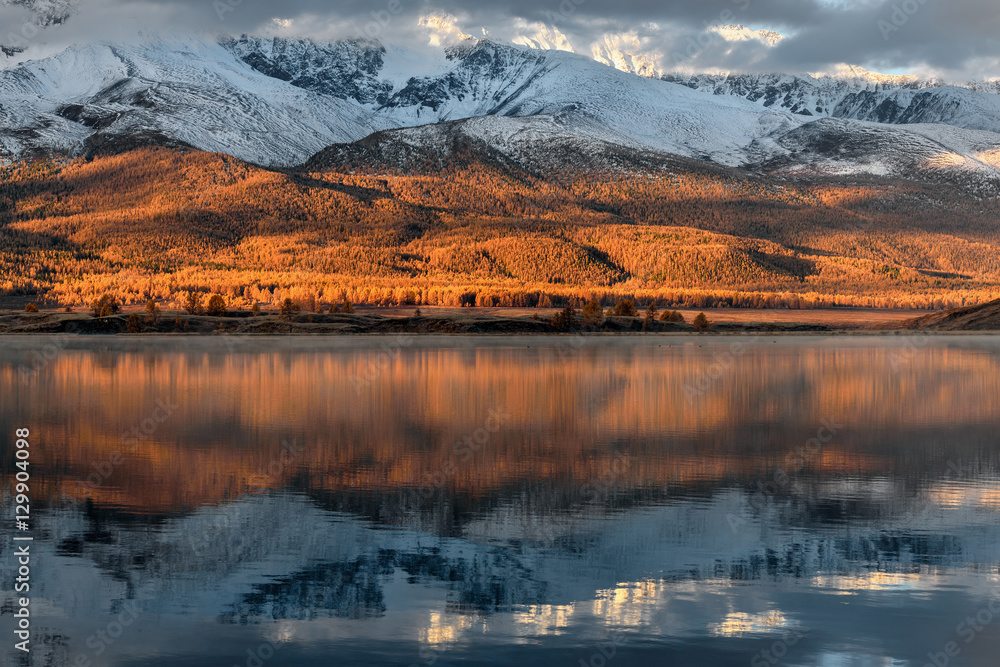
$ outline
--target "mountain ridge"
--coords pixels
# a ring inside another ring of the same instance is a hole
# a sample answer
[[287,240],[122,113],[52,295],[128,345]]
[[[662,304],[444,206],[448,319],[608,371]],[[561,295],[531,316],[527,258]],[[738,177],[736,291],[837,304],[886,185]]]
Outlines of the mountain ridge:
[[[958,170],[973,178],[972,191],[991,192],[1000,181],[993,156],[1000,150],[1000,97],[988,91],[904,80],[876,81],[790,75],[671,75],[658,80],[622,72],[580,55],[471,38],[443,47],[431,61],[407,60],[410,55],[371,39],[329,42],[243,35],[207,42],[192,37],[148,38],[140,44],[87,44],[0,70],[0,152],[14,160],[32,156],[88,154],[96,145],[105,151],[146,142],[186,146],[223,153],[260,165],[286,168],[303,165],[334,146],[348,146],[375,133],[478,118],[551,118],[559,122],[465,123],[474,132],[532,135],[537,167],[547,156],[566,167],[559,155],[575,140],[579,156],[633,152],[661,160],[695,159],[723,166],[795,175],[814,162],[814,172],[838,175],[865,174],[922,180]],[[851,151],[820,151],[835,134],[854,147]],[[405,142],[434,135],[431,130],[385,134]],[[892,147],[919,144],[923,162]],[[954,128],[932,139],[921,139],[924,127]],[[865,138],[886,136],[866,149]]]

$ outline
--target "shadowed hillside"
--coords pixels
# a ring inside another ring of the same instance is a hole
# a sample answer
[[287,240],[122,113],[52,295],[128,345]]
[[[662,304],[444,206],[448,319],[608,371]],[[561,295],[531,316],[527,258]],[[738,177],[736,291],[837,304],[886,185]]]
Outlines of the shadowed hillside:
[[966,308],[954,309],[920,318],[907,323],[907,328],[915,328],[942,331],[1000,331],[1000,301],[994,301],[984,305]]

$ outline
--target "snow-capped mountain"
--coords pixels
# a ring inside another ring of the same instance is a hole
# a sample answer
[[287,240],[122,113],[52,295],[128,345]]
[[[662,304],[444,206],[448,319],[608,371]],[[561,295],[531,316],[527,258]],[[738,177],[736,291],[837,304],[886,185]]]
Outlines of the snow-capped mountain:
[[0,72],[0,152],[20,156],[50,152],[72,154],[85,151],[90,145],[121,137],[146,136],[228,154],[261,164],[295,164],[332,143],[355,140],[384,127],[372,113],[355,102],[298,87],[252,70],[221,45],[192,41],[184,43],[159,41],[142,45],[93,44],[71,48],[52,58],[29,62]]
[[892,125],[831,118],[824,118],[803,125],[777,139],[779,148],[771,159],[763,160],[758,167],[772,173],[833,176],[863,173],[881,176],[948,182],[985,195],[996,191],[1000,180],[1000,139],[996,133],[963,129],[941,124]]
[[[430,59],[373,41],[321,42],[244,36],[219,40],[146,38],[138,44],[88,44],[72,47],[57,55],[0,69],[0,151],[14,158],[49,153],[80,154],[108,144],[175,143],[228,154],[263,165],[295,166],[323,150],[328,161],[371,152],[405,162],[417,154],[444,156],[441,148],[461,137],[520,164],[563,163],[569,155],[620,167],[626,154],[644,164],[678,155],[728,166],[796,173],[864,173],[921,178],[944,169],[996,180],[995,150],[1000,149],[1000,99],[986,83],[974,89],[855,71],[855,77],[793,75],[670,75],[661,80],[628,73],[578,54],[468,38],[442,48]],[[447,127],[386,132],[442,123]],[[382,132],[366,144],[351,145],[377,132]]]
[[578,55],[561,51],[535,51],[485,40],[468,41],[448,51],[453,68],[437,76],[410,79],[378,113],[393,120],[400,127],[482,116],[522,116],[571,114],[605,128],[608,142],[620,142],[622,137],[646,149],[708,159],[731,166],[742,163],[749,145],[781,131],[791,129],[802,122],[789,114],[762,109],[739,98],[710,98],[684,87],[624,73]]
[[0,71],[0,149],[14,156],[50,151],[79,152],[98,139],[126,134],[151,135],[269,165],[295,165],[331,144],[358,140],[377,130],[485,116],[525,116],[570,113],[604,128],[608,142],[629,142],[647,149],[740,164],[749,145],[802,122],[791,114],[763,109],[744,99],[707,97],[685,87],[620,72],[582,56],[559,51],[541,51],[484,40],[468,40],[444,52],[444,67],[432,75],[393,80],[382,79],[386,51],[380,45],[353,42],[321,46],[312,43],[246,39],[217,44],[194,41],[152,41],[138,46],[103,44],[74,47],[56,56]]
[[816,77],[805,75],[771,74],[688,75],[675,73],[663,76],[664,80],[717,96],[741,97],[769,109],[783,109],[795,114],[808,117],[831,117],[891,124],[938,123],[976,130],[1000,132],[1000,89],[995,82],[979,82],[956,86],[909,77],[877,75],[859,68],[845,68],[835,76],[827,75]]
[[382,44],[374,41],[358,40],[322,44],[309,40],[295,40],[249,37],[245,35],[237,39],[223,40],[222,46],[255,70],[273,78],[289,82],[293,86],[343,99],[352,99],[364,105],[385,104],[393,90],[393,83],[380,79],[380,73],[384,66],[386,50]]
[[880,78],[865,76],[869,73],[851,68],[833,76],[828,75],[815,77],[804,75],[777,74],[700,74],[696,75],[676,73],[664,75],[663,80],[683,85],[712,95],[741,97],[767,108],[783,109],[802,116],[835,116],[839,105],[849,97],[864,94],[866,98],[881,100],[897,90],[908,88],[928,89],[931,83],[897,77]]
[[355,143],[334,145],[317,154],[305,166],[310,170],[372,168],[395,170],[404,173],[439,171],[449,165],[483,162],[542,173],[557,169],[618,173],[636,170],[661,171],[677,167],[681,159],[658,151],[652,151],[622,135],[616,135],[600,124],[572,112],[554,115],[508,116],[486,116],[379,132]]

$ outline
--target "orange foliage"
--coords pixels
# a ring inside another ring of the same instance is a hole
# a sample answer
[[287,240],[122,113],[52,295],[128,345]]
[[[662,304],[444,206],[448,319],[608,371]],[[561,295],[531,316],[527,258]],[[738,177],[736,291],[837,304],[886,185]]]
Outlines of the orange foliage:
[[935,308],[983,302],[1000,297],[1000,260],[996,202],[972,202],[914,185],[860,179],[854,184],[817,182],[783,183],[721,170],[649,174],[537,174],[473,162],[428,174],[308,173],[265,170],[225,156],[192,151],[149,148],[122,155],[70,162],[21,164],[0,169],[0,296],[34,298],[50,305],[85,305],[107,292],[126,304],[142,304],[151,299],[180,308],[188,292],[221,295],[232,308],[296,302],[513,306],[582,304],[596,298],[606,305],[623,299],[693,307],[829,307],[834,305]]

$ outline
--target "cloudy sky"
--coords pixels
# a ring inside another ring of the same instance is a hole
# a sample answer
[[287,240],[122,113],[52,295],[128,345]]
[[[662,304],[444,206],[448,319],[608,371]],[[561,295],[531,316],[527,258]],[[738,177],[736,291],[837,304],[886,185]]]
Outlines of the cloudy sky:
[[[19,33],[32,32],[27,4],[56,15],[62,5],[72,16],[61,25],[48,28],[26,41],[36,47],[97,38],[115,38],[141,30],[194,30],[215,33],[267,32],[324,39],[375,35],[385,42],[419,46],[472,35],[542,47],[568,49],[625,68],[653,73],[672,69],[819,72],[847,63],[887,73],[911,73],[963,80],[1000,77],[1000,5],[994,0],[517,0],[481,2],[450,0],[281,0],[0,0],[0,44],[9,44]],[[719,30],[728,23],[748,26],[746,31]]]

